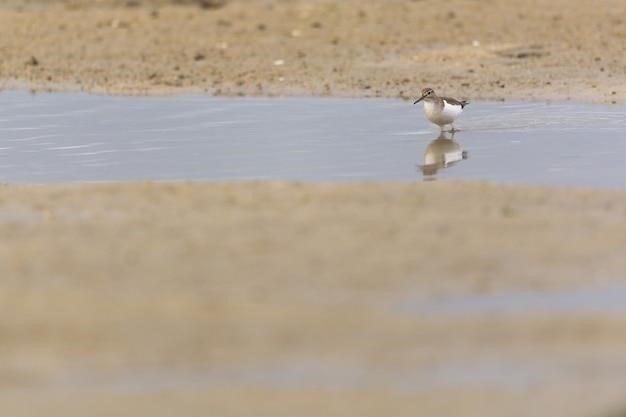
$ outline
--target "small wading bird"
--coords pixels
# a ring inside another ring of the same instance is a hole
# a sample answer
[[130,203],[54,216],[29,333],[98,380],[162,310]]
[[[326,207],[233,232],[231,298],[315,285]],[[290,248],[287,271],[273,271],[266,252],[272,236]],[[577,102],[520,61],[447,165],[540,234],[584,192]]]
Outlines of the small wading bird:
[[440,126],[441,130],[447,125],[451,125],[451,132],[457,131],[456,130],[453,125],[454,120],[461,114],[464,108],[469,102],[464,100],[458,100],[447,97],[438,97],[432,88],[424,88],[421,93],[421,97],[414,102],[414,105],[423,100],[424,104],[424,111],[426,116],[429,121]]

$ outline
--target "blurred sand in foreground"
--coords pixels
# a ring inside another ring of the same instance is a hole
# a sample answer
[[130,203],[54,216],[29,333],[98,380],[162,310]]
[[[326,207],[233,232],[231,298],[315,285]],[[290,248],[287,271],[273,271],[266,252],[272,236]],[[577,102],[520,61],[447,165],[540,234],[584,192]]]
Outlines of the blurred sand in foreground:
[[2,411],[12,416],[251,415],[358,415],[561,416],[596,415],[618,405],[626,385],[626,314],[601,307],[583,309],[517,308],[496,315],[488,311],[447,309],[444,303],[460,298],[566,293],[577,290],[623,288],[626,268],[626,193],[456,183],[317,185],[278,183],[196,184],[143,183],[113,185],[2,187],[0,206],[0,309]]

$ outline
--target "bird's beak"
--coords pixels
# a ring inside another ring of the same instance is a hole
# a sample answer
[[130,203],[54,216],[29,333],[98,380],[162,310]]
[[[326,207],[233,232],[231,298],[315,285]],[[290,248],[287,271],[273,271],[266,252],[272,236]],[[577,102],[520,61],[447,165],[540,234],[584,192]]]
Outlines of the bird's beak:
[[416,100],[413,104],[417,104],[419,102],[424,99],[424,96],[421,96],[420,98]]

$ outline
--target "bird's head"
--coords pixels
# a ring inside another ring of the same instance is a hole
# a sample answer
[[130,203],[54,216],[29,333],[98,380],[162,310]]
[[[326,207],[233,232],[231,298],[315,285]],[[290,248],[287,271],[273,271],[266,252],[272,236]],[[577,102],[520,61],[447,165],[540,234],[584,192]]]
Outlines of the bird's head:
[[421,96],[413,103],[416,104],[421,101],[425,98],[431,96],[435,94],[434,90],[431,88],[424,88],[421,93]]

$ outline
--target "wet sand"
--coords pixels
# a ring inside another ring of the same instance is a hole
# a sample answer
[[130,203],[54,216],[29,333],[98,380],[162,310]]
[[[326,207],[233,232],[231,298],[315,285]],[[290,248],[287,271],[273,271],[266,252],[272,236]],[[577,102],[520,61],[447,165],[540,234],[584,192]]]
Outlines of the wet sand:
[[[574,290],[622,288],[626,283],[626,192],[617,192],[463,183],[363,183],[338,185],[255,182],[226,184],[149,183],[30,187],[7,185],[0,187],[0,402],[4,413],[13,416],[207,415],[234,416],[383,416],[599,416],[620,406],[626,386],[626,321],[624,313],[606,308],[424,314],[410,306],[481,295],[566,292]],[[200,90],[215,94],[390,96],[408,98],[427,85],[465,99],[571,99],[611,103],[626,100],[625,3],[617,0],[593,1],[450,1],[231,1],[221,7],[176,6],[165,2],[73,1],[37,2],[6,1],[0,7],[0,86],[152,95]]]

